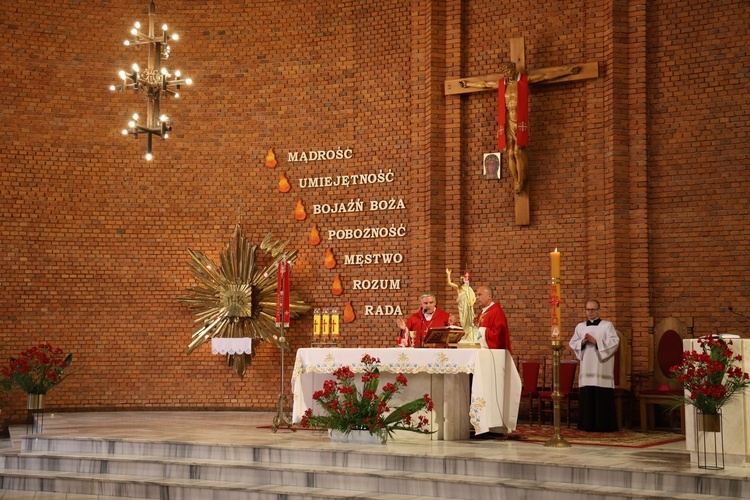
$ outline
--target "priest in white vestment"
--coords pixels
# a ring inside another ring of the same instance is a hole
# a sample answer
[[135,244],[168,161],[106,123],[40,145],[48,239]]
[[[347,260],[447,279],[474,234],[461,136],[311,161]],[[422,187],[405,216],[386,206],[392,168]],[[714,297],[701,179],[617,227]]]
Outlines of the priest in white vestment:
[[615,359],[614,355],[619,347],[619,339],[612,323],[601,319],[599,315],[600,303],[595,300],[589,300],[586,304],[587,321],[578,324],[569,345],[574,351],[580,362],[579,373],[579,410],[578,429],[584,431],[607,432],[618,431],[614,395],[615,381],[614,377]]

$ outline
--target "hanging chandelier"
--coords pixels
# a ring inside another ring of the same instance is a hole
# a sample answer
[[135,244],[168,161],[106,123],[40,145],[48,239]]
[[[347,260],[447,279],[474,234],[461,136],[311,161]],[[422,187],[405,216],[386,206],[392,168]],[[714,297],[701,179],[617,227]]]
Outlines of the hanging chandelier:
[[192,85],[191,78],[183,78],[179,69],[172,73],[162,65],[162,60],[168,59],[170,54],[170,41],[177,41],[180,37],[175,33],[170,33],[166,24],[161,27],[162,31],[161,35],[155,35],[155,3],[151,0],[148,13],[149,18],[147,35],[142,32],[140,22],[136,22],[131,32],[133,39],[124,41],[125,46],[148,45],[148,66],[142,70],[137,63],[133,64],[130,71],[119,71],[122,84],[109,86],[111,91],[120,91],[131,90],[147,99],[147,112],[144,124],[137,113],[133,115],[127,129],[123,129],[122,135],[132,135],[136,138],[142,134],[146,136],[147,143],[145,159],[149,161],[153,159],[152,146],[152,139],[154,135],[166,140],[172,128],[170,117],[160,113],[160,99],[169,97],[178,98],[181,85]]

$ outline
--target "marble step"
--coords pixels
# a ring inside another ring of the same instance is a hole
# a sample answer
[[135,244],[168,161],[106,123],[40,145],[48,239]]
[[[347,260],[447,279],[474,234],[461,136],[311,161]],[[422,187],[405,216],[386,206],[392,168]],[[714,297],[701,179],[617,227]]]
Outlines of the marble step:
[[[395,474],[408,475],[415,484],[426,483],[415,494],[430,490],[437,477],[439,482],[517,480],[556,484],[561,483],[584,484],[590,487],[634,488],[649,491],[661,491],[677,494],[699,491],[708,495],[750,499],[750,479],[740,480],[715,474],[693,474],[670,470],[646,472],[625,466],[616,469],[585,463],[559,465],[508,459],[500,461],[469,457],[460,458],[389,453],[380,446],[328,449],[309,447],[300,449],[263,446],[214,445],[127,440],[58,438],[38,436],[24,439],[18,461],[6,458],[6,468],[35,470],[42,467],[63,471],[91,471],[144,476],[163,476],[200,479],[253,477],[252,481],[267,482],[267,478],[283,476],[285,481],[296,475],[295,484],[305,485],[311,474],[335,476],[336,487],[357,489],[369,476],[372,484],[379,482],[378,477],[393,478]],[[357,469],[359,475],[352,474]]]
[[224,500],[265,499],[282,500],[363,498],[387,500],[416,500],[436,498],[475,499],[493,498],[534,500],[553,498],[557,500],[648,499],[660,498],[722,500],[730,497],[634,489],[519,480],[498,479],[493,486],[470,483],[465,480],[456,482],[450,491],[417,491],[409,477],[386,479],[383,484],[391,483],[387,489],[401,489],[401,493],[377,491],[366,489],[347,489],[312,486],[299,486],[280,484],[250,484],[242,482],[162,478],[153,477],[47,471],[7,470],[0,470],[0,489],[72,493],[76,494],[164,500],[202,500],[209,498]]

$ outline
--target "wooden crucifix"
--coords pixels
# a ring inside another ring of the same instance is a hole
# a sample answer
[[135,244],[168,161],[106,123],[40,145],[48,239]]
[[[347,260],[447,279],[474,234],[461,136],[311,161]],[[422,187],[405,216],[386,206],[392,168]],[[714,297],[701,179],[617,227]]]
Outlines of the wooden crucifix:
[[528,84],[542,84],[564,82],[594,78],[598,78],[598,63],[594,62],[529,70],[526,73],[524,37],[510,39],[510,51],[511,63],[502,64],[501,73],[475,77],[451,79],[445,81],[445,95],[462,94],[500,89],[504,92],[499,98],[498,137],[499,148],[504,150],[508,159],[508,165],[512,175],[514,184],[516,225],[530,225],[529,188],[526,180],[527,156],[526,147],[528,139]]

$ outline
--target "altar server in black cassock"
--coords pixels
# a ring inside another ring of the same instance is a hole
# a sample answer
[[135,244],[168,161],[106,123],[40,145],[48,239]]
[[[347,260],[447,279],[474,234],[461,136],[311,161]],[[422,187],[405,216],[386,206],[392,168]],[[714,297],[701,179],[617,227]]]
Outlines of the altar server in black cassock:
[[587,321],[578,324],[569,345],[574,351],[580,362],[579,373],[579,408],[578,429],[584,431],[607,432],[618,431],[614,395],[615,379],[614,381],[615,353],[619,347],[619,339],[612,323],[599,318],[599,301],[589,300],[586,305]]

